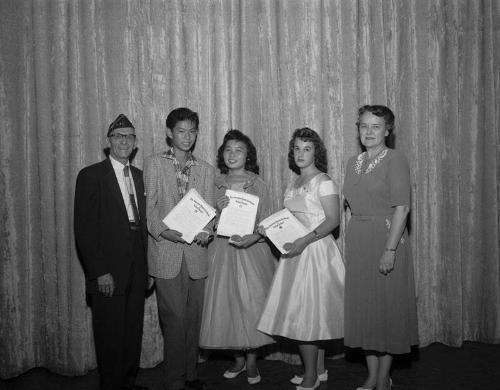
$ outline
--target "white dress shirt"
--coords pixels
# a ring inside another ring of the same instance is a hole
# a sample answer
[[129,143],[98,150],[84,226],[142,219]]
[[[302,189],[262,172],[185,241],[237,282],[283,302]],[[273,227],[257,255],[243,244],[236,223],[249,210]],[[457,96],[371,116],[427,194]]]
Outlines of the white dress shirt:
[[[123,200],[127,210],[129,221],[134,221],[133,207],[130,201],[129,192],[127,186],[126,179],[124,175],[124,169],[125,165],[115,159],[111,156],[109,156],[112,165],[119,184]],[[137,199],[137,195],[135,189],[135,185],[133,180],[133,176],[131,170],[129,166],[129,177],[132,184],[132,190],[134,194],[136,201],[136,205],[138,208]],[[128,161],[127,164],[130,165]]]

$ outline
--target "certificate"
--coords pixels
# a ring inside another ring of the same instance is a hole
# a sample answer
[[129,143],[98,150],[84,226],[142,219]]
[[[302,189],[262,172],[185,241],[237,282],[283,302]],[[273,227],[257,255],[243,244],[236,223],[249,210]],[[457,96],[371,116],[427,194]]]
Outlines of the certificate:
[[286,208],[268,217],[259,223],[265,229],[266,235],[283,255],[288,252],[282,247],[286,243],[292,243],[297,239],[304,236],[309,233],[309,230]]
[[194,188],[191,188],[173,209],[168,214],[163,220],[163,222],[169,229],[178,231],[182,234],[182,238],[189,244],[191,244],[195,236],[213,219],[216,214],[215,209],[206,202]]
[[228,189],[225,194],[229,199],[228,205],[222,210],[217,228],[217,235],[229,237],[235,235],[243,236],[254,233],[255,223],[259,201],[259,197],[255,195]]

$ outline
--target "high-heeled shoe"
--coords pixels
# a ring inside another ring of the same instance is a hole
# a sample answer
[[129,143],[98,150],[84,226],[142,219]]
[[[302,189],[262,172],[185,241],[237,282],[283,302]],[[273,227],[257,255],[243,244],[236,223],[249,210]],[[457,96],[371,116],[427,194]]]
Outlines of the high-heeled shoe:
[[[303,377],[296,375],[294,377],[290,379],[290,381],[292,384],[299,385],[302,383],[303,379]],[[319,378],[320,382],[326,382],[328,379],[328,370],[325,370],[324,372],[318,375],[318,380]]]
[[257,376],[253,377],[248,377],[247,379],[249,384],[252,385],[259,383],[261,381],[261,377],[259,372],[257,369]]
[[239,370],[238,371],[234,371],[226,370],[223,375],[223,377],[227,379],[231,379],[235,378],[241,373],[245,371],[246,371],[246,362],[243,367]]
[[376,388],[376,386],[368,388],[364,387],[357,387],[356,390],[375,390]]
[[300,385],[296,387],[296,390],[313,390],[319,387],[320,385],[320,381],[318,376],[316,380],[316,381],[313,386],[314,387],[304,387]]

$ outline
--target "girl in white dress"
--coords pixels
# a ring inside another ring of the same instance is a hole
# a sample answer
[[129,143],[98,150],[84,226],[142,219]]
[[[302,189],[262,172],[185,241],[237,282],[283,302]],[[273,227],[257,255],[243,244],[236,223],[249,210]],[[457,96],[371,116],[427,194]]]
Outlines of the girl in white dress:
[[[297,390],[314,389],[319,387],[321,381],[327,381],[327,373],[324,367],[324,350],[322,341],[343,337],[344,263],[331,232],[339,225],[340,215],[339,197],[337,187],[327,174],[327,158],[325,146],[317,133],[307,127],[295,131],[290,142],[288,159],[290,169],[300,175],[287,188],[284,198],[284,204],[311,232],[291,243],[285,244],[284,249],[289,252],[281,258],[257,329],[271,335],[297,340],[304,365],[304,376],[292,378],[291,382],[298,385]],[[261,227],[258,232],[265,234]]]
[[[259,383],[261,379],[256,363],[258,347],[275,342],[271,337],[257,330],[256,326],[261,314],[274,273],[276,261],[268,245],[258,233],[242,236],[231,236],[231,244],[227,237],[217,236],[209,247],[209,272],[206,283],[200,338],[200,347],[207,349],[228,349],[234,351],[235,363],[222,375],[230,380],[246,370],[249,385]],[[259,202],[256,221],[260,221],[271,214],[271,204],[267,185],[258,175],[259,169],[255,147],[249,138],[238,130],[230,130],[226,134],[218,152],[218,167],[221,173],[215,180],[215,190],[218,212],[227,206],[229,200],[225,193],[226,189],[250,193],[259,197]]]

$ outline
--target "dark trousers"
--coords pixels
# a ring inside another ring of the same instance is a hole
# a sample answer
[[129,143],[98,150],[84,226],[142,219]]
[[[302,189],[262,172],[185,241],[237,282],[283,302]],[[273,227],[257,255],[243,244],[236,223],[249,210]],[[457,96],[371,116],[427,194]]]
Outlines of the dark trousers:
[[100,294],[91,294],[91,306],[93,321],[94,340],[99,373],[100,377],[101,390],[114,390],[133,386],[138,372],[141,350],[143,328],[144,306],[146,282],[146,268],[144,262],[144,254],[140,232],[133,232],[135,258],[138,260],[132,264],[131,277],[124,295],[115,295],[111,297],[105,297]]
[[164,339],[164,351],[165,385],[168,390],[182,389],[186,380],[191,381],[197,379],[197,373],[196,368],[198,356],[198,350],[205,279],[190,279],[185,262],[183,260],[180,273],[174,279],[166,279],[156,278],[156,291],[159,315]]

